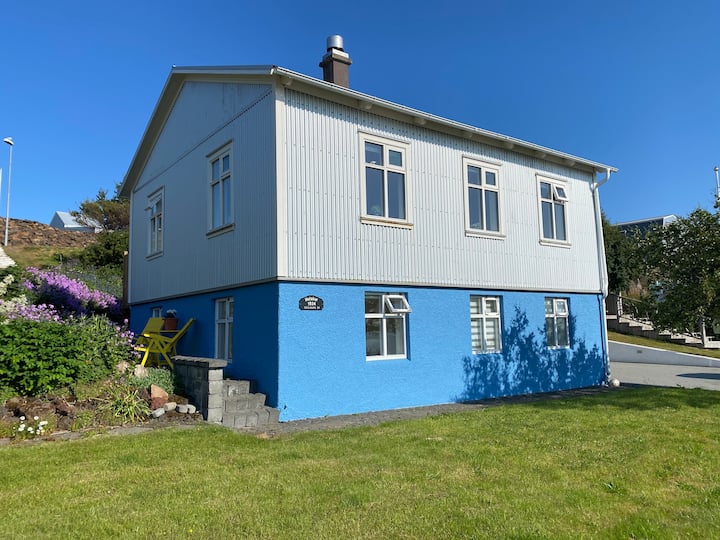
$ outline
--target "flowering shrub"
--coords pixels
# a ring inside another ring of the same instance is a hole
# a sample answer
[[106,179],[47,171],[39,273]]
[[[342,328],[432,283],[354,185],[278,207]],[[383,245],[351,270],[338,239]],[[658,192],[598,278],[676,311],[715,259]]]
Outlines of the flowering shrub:
[[24,287],[33,292],[35,297],[34,303],[53,306],[62,317],[98,314],[105,314],[112,318],[120,317],[121,311],[120,304],[114,296],[98,290],[93,290],[80,280],[72,279],[58,272],[41,270],[34,268],[27,268],[30,278],[23,282]]
[[19,425],[13,426],[12,433],[12,437],[20,439],[29,439],[38,437],[43,435],[48,424],[48,421],[44,420],[40,420],[38,416],[34,416],[32,421],[26,420],[25,416],[21,416],[19,420]]
[[46,321],[61,322],[60,316],[52,305],[43,304],[37,305],[29,303],[25,295],[21,295],[9,300],[0,300],[0,319],[13,320],[17,318],[35,321]]

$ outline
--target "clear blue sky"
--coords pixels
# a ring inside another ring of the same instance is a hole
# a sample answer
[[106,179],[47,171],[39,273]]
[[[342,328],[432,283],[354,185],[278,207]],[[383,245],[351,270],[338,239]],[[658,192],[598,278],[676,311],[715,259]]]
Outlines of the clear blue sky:
[[[200,0],[47,1],[4,2],[0,11],[0,139],[11,135],[15,139],[10,216],[48,223],[55,210],[70,211],[103,188],[112,193],[125,174],[172,65],[224,65],[277,64],[321,79],[320,61],[328,34],[342,34],[351,59],[350,84],[354,89],[441,116],[618,167],[620,171],[601,190],[602,207],[613,222],[672,213],[684,216],[699,206],[711,209],[715,188],[714,165],[720,165],[720,2],[711,0],[675,1],[541,1],[465,2],[391,1],[339,2]],[[9,147],[0,144],[0,167],[4,168],[0,213],[4,217]]]

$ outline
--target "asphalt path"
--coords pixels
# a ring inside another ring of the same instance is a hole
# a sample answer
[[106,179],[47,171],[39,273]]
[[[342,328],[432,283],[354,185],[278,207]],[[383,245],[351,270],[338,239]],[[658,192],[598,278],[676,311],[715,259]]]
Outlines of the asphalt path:
[[665,364],[617,362],[610,361],[611,377],[619,380],[621,384],[627,383],[670,387],[699,388],[711,390],[720,390],[720,368],[711,367]]

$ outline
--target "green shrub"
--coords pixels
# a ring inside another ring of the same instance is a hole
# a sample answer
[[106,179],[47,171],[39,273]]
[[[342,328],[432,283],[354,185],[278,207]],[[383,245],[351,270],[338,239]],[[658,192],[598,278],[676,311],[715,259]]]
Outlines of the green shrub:
[[133,359],[133,353],[128,334],[114,325],[104,316],[93,316],[68,321],[64,323],[52,321],[36,321],[18,318],[0,324],[0,363],[0,387],[10,388],[16,395],[35,396],[44,394],[65,386],[96,381],[108,377],[117,363]]
[[113,424],[138,423],[144,421],[149,415],[151,411],[147,403],[140,395],[140,389],[122,381],[118,381],[107,387],[107,392],[102,404],[98,407],[98,411],[108,423]]
[[175,394],[175,389],[174,378],[173,374],[170,370],[163,368],[147,368],[147,375],[143,377],[137,377],[132,374],[129,378],[129,384],[137,388],[148,388],[153,384],[162,388],[169,394]]
[[84,410],[78,412],[75,417],[70,427],[70,431],[78,431],[92,427],[95,423],[95,413],[90,410]]

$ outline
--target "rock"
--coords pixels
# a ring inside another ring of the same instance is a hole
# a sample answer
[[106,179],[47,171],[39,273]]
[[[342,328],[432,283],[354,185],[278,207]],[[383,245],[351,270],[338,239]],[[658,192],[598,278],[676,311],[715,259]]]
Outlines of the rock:
[[151,416],[154,418],[158,418],[164,415],[166,411],[163,407],[162,407],[155,409],[151,412]]
[[170,401],[165,403],[163,408],[164,408],[166,412],[173,411],[177,408],[177,403],[175,402],[170,402]]
[[195,406],[191,404],[188,404],[188,414],[195,414],[197,410]]
[[135,377],[140,378],[146,377],[148,374],[147,368],[145,368],[145,366],[138,364],[134,369],[133,374]]
[[129,363],[125,361],[121,361],[123,362],[119,362],[116,366],[116,370],[120,373],[122,374],[126,373],[129,368]]
[[178,413],[185,414],[188,412],[188,405],[184,404],[178,404],[176,408],[176,410]]
[[52,402],[55,408],[56,413],[65,416],[73,416],[75,412],[75,406],[68,404],[63,398],[55,397]]
[[151,385],[150,390],[150,394],[151,408],[156,409],[164,406],[168,401],[168,395],[166,391],[160,387],[156,385]]

